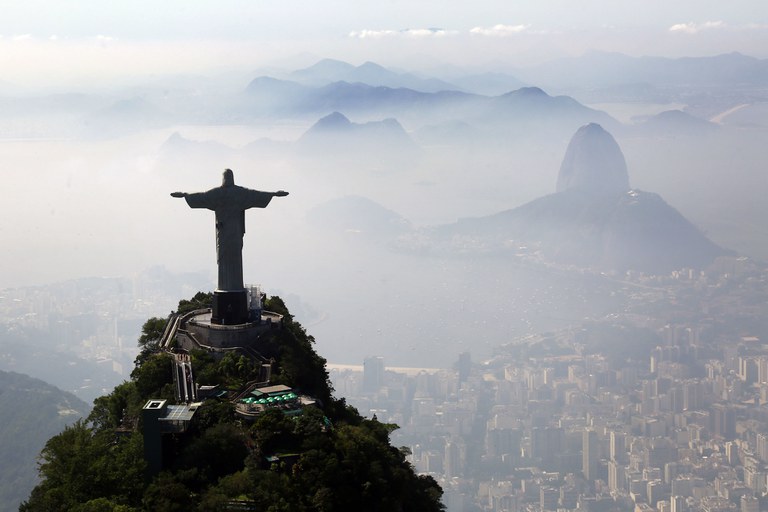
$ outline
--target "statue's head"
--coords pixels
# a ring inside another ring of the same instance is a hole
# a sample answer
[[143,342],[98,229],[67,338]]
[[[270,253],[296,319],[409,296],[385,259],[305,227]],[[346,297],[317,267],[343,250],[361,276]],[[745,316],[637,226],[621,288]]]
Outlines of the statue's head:
[[223,173],[223,175],[222,186],[227,187],[235,186],[234,185],[234,178],[233,171],[230,169],[226,169]]

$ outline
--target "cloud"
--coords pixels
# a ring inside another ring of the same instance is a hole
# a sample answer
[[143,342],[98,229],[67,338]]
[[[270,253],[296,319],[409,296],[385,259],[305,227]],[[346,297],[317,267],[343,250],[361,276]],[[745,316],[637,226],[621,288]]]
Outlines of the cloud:
[[349,37],[360,39],[379,39],[389,37],[422,38],[433,38],[450,36],[458,33],[440,28],[421,28],[419,29],[385,30],[368,30],[354,31],[349,33]]
[[396,31],[388,30],[369,30],[365,30],[349,32],[349,37],[353,38],[366,39],[377,39],[387,37],[394,36],[398,33]]
[[405,35],[411,37],[442,37],[456,34],[456,31],[450,31],[440,28],[427,28],[423,29],[407,29],[401,32]]
[[675,32],[689,34],[695,34],[704,30],[725,28],[726,24],[722,21],[707,21],[703,23],[697,23],[691,22],[672,25],[669,29],[670,32]]
[[475,27],[470,30],[471,34],[496,37],[506,37],[524,32],[528,30],[529,26],[524,24],[512,25],[497,24],[492,27]]

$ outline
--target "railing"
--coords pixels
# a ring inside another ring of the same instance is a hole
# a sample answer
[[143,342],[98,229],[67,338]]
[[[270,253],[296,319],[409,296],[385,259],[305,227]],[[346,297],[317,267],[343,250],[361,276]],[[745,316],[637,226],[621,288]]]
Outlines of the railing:
[[184,354],[176,354],[174,357],[175,368],[174,366],[174,379],[176,386],[176,396],[178,401],[188,403],[197,399],[196,387],[194,381],[191,362],[188,355]]
[[211,348],[199,342],[196,338],[193,333],[184,329],[179,329],[177,333],[184,336],[187,338],[200,349],[205,349],[210,350]]
[[202,308],[200,309],[194,310],[184,314],[182,318],[182,322],[186,323],[188,321],[193,317],[208,313],[212,311],[211,308]]
[[[164,330],[159,342],[159,347],[166,352],[170,352],[170,343],[178,336],[184,336],[200,349],[210,351],[220,351],[224,352],[237,351],[263,365],[270,361],[252,347],[243,346],[229,347],[214,347],[201,343],[193,333],[183,327],[195,317],[211,312],[211,308],[205,308],[192,311],[181,315],[177,313],[170,314]],[[174,378],[176,390],[176,396],[179,402],[189,402],[197,399],[197,395],[191,363],[187,355],[174,353]],[[255,388],[268,386],[270,382],[257,379],[246,383],[231,401],[236,401],[245,396]],[[266,322],[272,325],[279,325],[282,321],[283,316],[273,312],[261,311],[267,318]],[[229,330],[235,330],[242,327],[238,326],[215,325],[216,329]]]
[[269,385],[269,381],[264,381],[254,380],[245,384],[241,390],[230,401],[234,402],[245,396],[253,390],[259,387],[264,387]]
[[169,315],[165,328],[161,337],[159,341],[159,345],[161,349],[166,349],[170,341],[174,337],[179,324],[179,315],[174,313]]

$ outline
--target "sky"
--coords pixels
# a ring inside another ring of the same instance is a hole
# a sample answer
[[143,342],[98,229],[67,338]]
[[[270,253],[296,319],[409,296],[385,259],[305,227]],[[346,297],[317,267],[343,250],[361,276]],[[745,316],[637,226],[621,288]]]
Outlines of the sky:
[[762,0],[709,1],[705,0],[582,0],[492,1],[380,0],[292,0],[280,2],[260,0],[227,0],[214,2],[197,0],[69,1],[32,0],[18,2],[0,1],[0,65],[4,71],[2,81],[19,84],[89,80],[95,82],[128,74],[196,73],[230,69],[247,65],[256,67],[288,62],[328,57],[359,63],[372,59],[382,64],[413,69],[444,64],[485,66],[528,65],[541,60],[581,54],[589,50],[614,51],[636,56],[649,55],[674,57],[711,55],[736,51],[761,58],[768,58],[768,5]]
[[[388,67],[436,75],[435,70],[459,66],[468,71],[503,70],[594,50],[670,57],[715,55],[734,51],[768,59],[768,9],[761,0],[708,1],[704,0],[539,0],[535,1],[381,0],[268,0],[151,0],[0,1],[0,98],[12,107],[20,90],[38,98],[41,88],[87,93],[90,86],[121,97],[140,93],[118,87],[127,83],[142,87],[163,74],[172,78],[164,83],[187,84],[175,74],[198,74],[217,77],[216,87],[226,79],[238,92],[265,68],[278,66],[288,70],[311,65],[321,58],[336,58],[355,64],[372,61]],[[71,275],[89,275],[96,260],[95,273],[109,275],[156,262],[156,255],[131,241],[147,239],[147,226],[156,222],[158,211],[168,212],[168,229],[184,223],[188,212],[169,202],[167,192],[180,185],[199,190],[209,186],[210,176],[196,184],[183,168],[156,172],[153,159],[157,150],[176,128],[99,143],[30,139],[26,133],[48,133],[24,116],[10,107],[1,126],[0,141],[5,192],[0,203],[7,222],[0,226],[0,242],[4,241],[6,261],[15,262],[0,273],[0,287],[55,281],[65,265]],[[119,206],[124,198],[145,197],[148,190],[159,191],[137,214]],[[58,138],[69,120],[65,111],[52,121]],[[264,189],[288,187],[276,168],[274,183],[258,183]],[[209,268],[210,253],[190,262],[197,268]],[[100,243],[119,233],[120,250]],[[183,133],[195,140],[207,140],[208,135],[195,135],[188,127]],[[81,257],[95,244],[100,252],[90,259]],[[307,126],[290,127],[289,132],[301,133]],[[37,269],[33,272],[15,271],[16,266]],[[34,221],[36,229],[16,218]],[[256,138],[249,130],[244,143]],[[162,244],[161,238],[148,243]]]

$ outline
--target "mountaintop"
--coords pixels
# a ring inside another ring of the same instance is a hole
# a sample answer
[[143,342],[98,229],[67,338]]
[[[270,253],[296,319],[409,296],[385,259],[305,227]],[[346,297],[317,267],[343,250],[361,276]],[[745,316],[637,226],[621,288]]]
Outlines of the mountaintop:
[[459,90],[458,86],[436,78],[422,78],[410,73],[401,73],[387,68],[371,61],[367,61],[357,67],[346,62],[332,59],[323,59],[311,66],[291,72],[288,76],[289,79],[306,85],[320,86],[335,82],[342,81],[353,83],[362,83],[372,86],[383,86],[393,88],[406,88],[424,92],[436,92],[444,90]]
[[571,189],[576,189],[595,194],[609,194],[626,192],[630,188],[627,168],[623,153],[613,137],[597,123],[590,123],[578,129],[570,141],[560,168],[557,183],[556,191],[560,192]]
[[[389,435],[398,426],[381,423],[375,418],[365,419],[342,399],[334,398],[324,360],[314,351],[314,340],[293,317],[279,297],[269,297],[262,306],[281,322],[270,326],[251,341],[271,359],[265,360],[250,346],[225,351],[160,347],[167,320],[153,317],[145,323],[139,342],[143,348],[130,379],[115,388],[111,394],[96,399],[91,415],[48,440],[42,452],[40,470],[42,480],[19,511],[84,511],[105,510],[125,512],[169,510],[177,511],[273,510],[277,511],[316,510],[444,511],[440,498],[443,492],[432,477],[417,475],[405,458],[406,450],[391,446]],[[173,372],[180,357],[194,368],[195,383],[210,390],[208,398],[181,407],[192,416],[171,423],[173,434],[165,434],[149,458],[145,458],[146,439],[157,439],[166,426],[149,427],[146,404],[176,403]],[[212,294],[201,293],[179,303],[178,312],[198,311],[211,304]],[[290,403],[271,398],[276,389],[292,392],[279,397],[290,399]],[[162,472],[151,472],[150,457],[159,458]],[[254,396],[262,396],[264,405],[251,407]]]
[[416,145],[400,123],[395,118],[388,118],[377,121],[370,121],[363,123],[354,123],[338,111],[334,111],[320,119],[307,130],[298,141],[299,147],[314,154],[320,153],[324,154],[331,153],[334,158],[341,158],[345,155],[360,154],[369,158],[373,154],[379,154],[382,159],[406,158],[418,149]]

